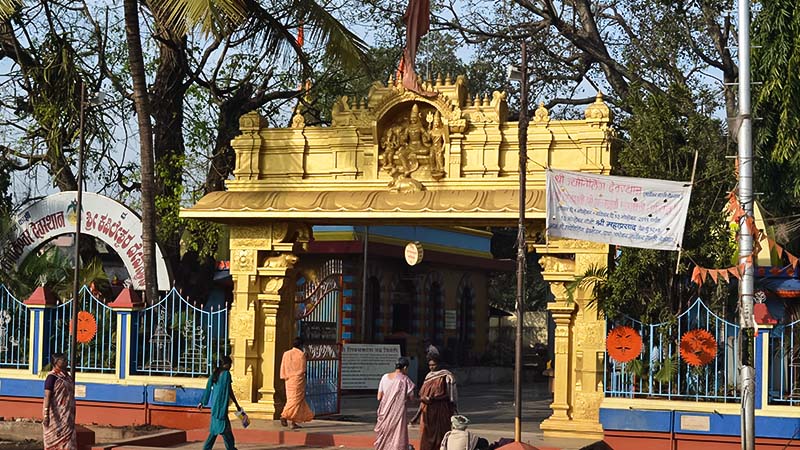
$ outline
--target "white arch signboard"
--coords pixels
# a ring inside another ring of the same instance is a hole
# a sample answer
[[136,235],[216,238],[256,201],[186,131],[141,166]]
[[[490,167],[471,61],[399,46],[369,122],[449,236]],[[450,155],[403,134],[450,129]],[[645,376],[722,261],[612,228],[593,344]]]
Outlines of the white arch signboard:
[[[99,194],[84,192],[82,200],[83,213],[80,233],[93,236],[103,241],[115,250],[122,260],[127,270],[135,290],[144,290],[144,274],[142,234],[142,222],[137,214],[119,202]],[[33,204],[16,217],[16,228],[11,237],[0,249],[0,266],[4,270],[9,270],[22,263],[27,256],[46,242],[61,235],[74,233],[77,217],[77,207],[76,192],[68,191],[51,195]],[[156,265],[159,291],[170,290],[171,282],[168,269],[160,249],[156,246]]]

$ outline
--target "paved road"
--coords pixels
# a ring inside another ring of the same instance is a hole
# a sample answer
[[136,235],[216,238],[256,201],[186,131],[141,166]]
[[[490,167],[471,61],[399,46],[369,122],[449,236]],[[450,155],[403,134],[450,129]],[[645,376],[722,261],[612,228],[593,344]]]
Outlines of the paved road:
[[[503,428],[507,425],[513,431],[514,418],[515,414],[513,404],[514,395],[512,383],[492,385],[475,385],[459,387],[459,412],[469,418],[473,428]],[[549,407],[552,402],[552,395],[548,389],[547,383],[526,383],[523,387],[523,427],[525,431],[539,432],[539,423],[551,414]],[[345,395],[342,399],[341,415],[330,419],[372,423],[376,421],[377,400],[374,395]]]

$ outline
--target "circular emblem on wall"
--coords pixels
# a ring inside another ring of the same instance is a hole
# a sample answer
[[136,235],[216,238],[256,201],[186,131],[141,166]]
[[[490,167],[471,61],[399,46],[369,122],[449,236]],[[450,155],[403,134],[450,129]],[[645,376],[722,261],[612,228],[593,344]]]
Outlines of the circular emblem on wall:
[[[90,313],[86,311],[79,311],[77,319],[77,342],[85,344],[91,342],[95,336],[97,331],[97,325],[95,317]],[[72,325],[72,321],[70,321],[69,330],[71,335],[73,329]]]
[[642,350],[642,338],[636,330],[627,326],[617,326],[609,332],[606,340],[607,346],[607,351],[610,358],[619,363],[626,363],[631,361],[640,355]]
[[404,254],[406,262],[411,266],[418,264],[422,261],[423,257],[423,249],[422,245],[419,241],[415,241],[407,244],[405,248]]
[[695,329],[686,332],[681,338],[680,347],[680,354],[683,360],[690,366],[702,366],[707,364],[715,358],[717,353],[717,341],[711,333],[704,329]]

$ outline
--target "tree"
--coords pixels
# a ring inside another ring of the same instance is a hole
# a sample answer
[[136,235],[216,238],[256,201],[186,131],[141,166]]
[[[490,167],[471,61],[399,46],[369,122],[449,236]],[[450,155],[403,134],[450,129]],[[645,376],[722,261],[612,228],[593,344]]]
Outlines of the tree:
[[158,298],[157,278],[155,254],[156,238],[155,215],[154,180],[154,168],[151,115],[149,96],[146,80],[139,25],[138,0],[124,0],[124,10],[126,38],[130,63],[130,70],[133,83],[133,98],[136,109],[140,143],[142,215],[142,237],[143,247],[142,251],[145,276],[145,294],[147,302],[156,302]]
[[631,95],[630,107],[632,114],[621,122],[620,127],[625,132],[618,154],[615,171],[620,175],[685,181],[690,179],[695,150],[700,155],[683,240],[683,257],[676,275],[677,252],[630,248],[623,248],[601,291],[600,306],[609,317],[625,314],[648,322],[665,320],[681,312],[695,295],[700,295],[725,312],[728,300],[727,292],[717,290],[711,285],[695,287],[688,281],[689,268],[696,263],[706,267],[729,267],[732,253],[728,223],[722,212],[726,201],[725,194],[736,184],[732,166],[724,159],[729,150],[721,122],[702,113],[701,100],[696,100],[684,87],[674,86],[662,94]]
[[[752,31],[753,50],[752,79],[762,84],[754,84],[754,117],[758,117],[754,129],[755,152],[760,158],[756,160],[757,190],[765,192],[761,199],[769,211],[778,216],[792,215],[796,210],[800,197],[800,141],[797,134],[800,129],[800,111],[797,106],[800,102],[800,13],[795,2],[775,0],[760,2],[760,10],[754,17]],[[794,240],[793,249],[798,249],[797,243],[790,233],[781,233],[785,229],[796,229],[796,222],[780,220],[778,229],[779,239],[785,243]]]

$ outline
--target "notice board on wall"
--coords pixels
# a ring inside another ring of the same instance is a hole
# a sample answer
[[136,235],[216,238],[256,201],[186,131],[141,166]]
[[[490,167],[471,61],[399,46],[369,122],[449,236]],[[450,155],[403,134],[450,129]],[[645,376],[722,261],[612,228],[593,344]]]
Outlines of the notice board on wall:
[[401,355],[399,345],[383,344],[343,344],[341,361],[342,367],[341,388],[347,390],[377,389],[382,375],[389,372],[394,371],[396,362]]

